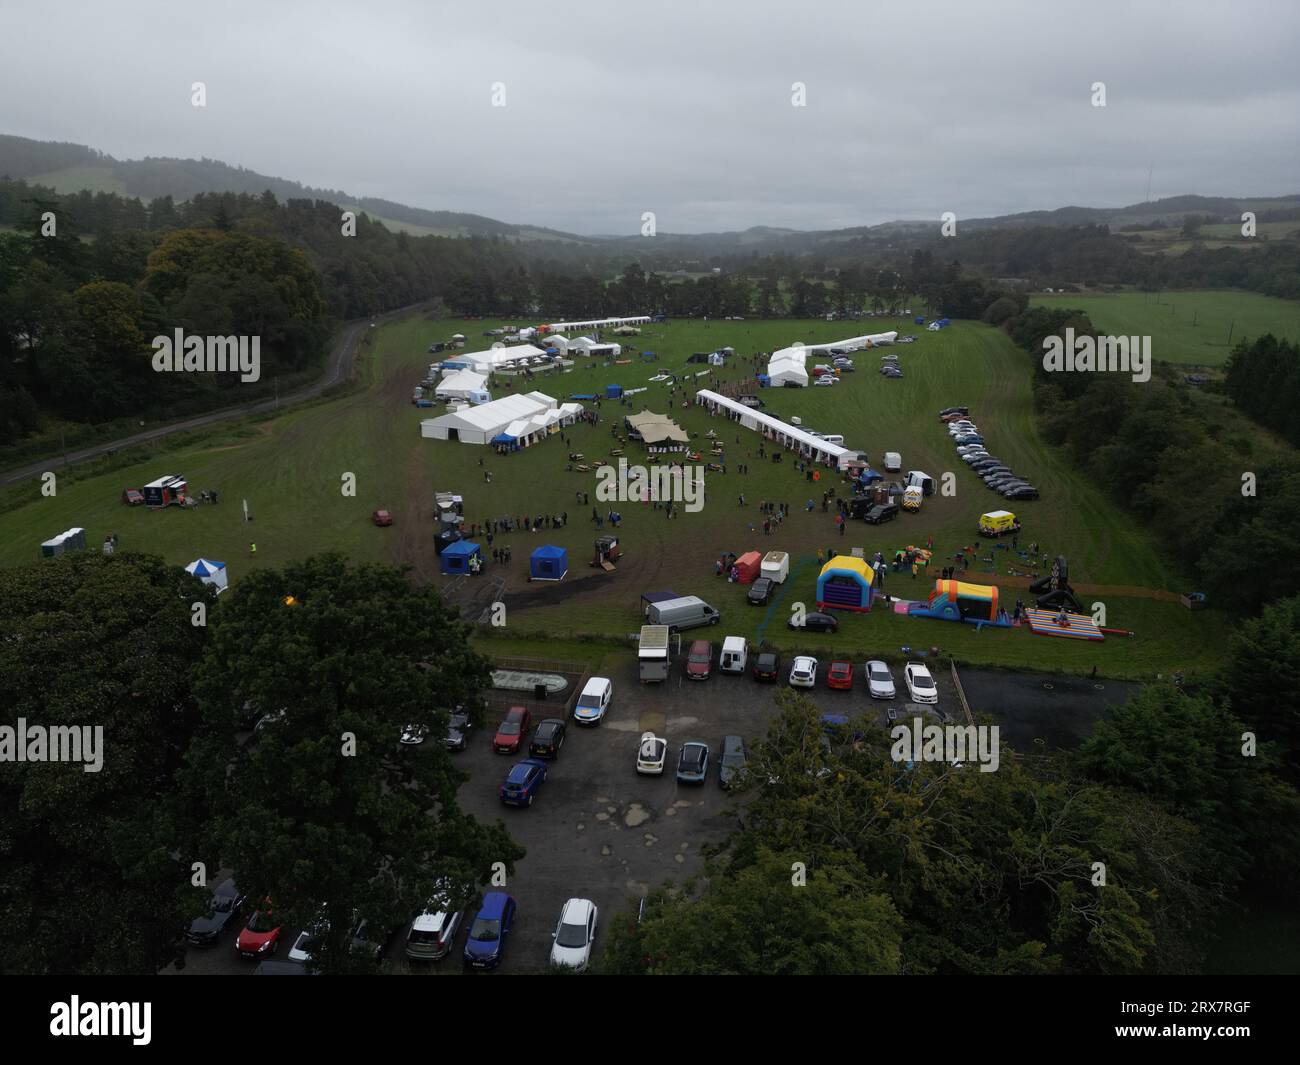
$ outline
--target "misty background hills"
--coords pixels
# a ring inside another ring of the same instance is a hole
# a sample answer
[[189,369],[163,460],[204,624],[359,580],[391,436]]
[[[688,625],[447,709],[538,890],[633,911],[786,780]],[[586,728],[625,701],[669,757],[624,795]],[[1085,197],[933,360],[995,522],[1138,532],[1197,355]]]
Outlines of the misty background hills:
[[[122,161],[86,145],[42,141],[0,133],[0,175],[49,187],[59,193],[110,192],[147,201],[168,195],[179,203],[202,193],[241,193],[258,195],[268,190],[278,199],[320,199],[369,214],[392,229],[418,235],[500,237],[511,241],[611,247],[645,241],[640,235],[579,235],[525,223],[511,223],[476,214],[423,208],[334,189],[315,188],[287,178],[271,176],[218,160],[156,157]],[[1261,221],[1295,216],[1300,209],[1300,194],[1277,197],[1211,197],[1183,195],[1115,208],[1071,206],[983,218],[959,219],[964,230],[1107,225],[1115,232],[1126,227],[1181,226],[1187,217],[1238,218],[1243,211],[1254,211]],[[657,250],[687,256],[788,253],[793,255],[838,250],[856,241],[912,237],[937,230],[938,219],[914,219],[830,230],[806,231],[758,225],[745,230],[690,234],[658,233]]]

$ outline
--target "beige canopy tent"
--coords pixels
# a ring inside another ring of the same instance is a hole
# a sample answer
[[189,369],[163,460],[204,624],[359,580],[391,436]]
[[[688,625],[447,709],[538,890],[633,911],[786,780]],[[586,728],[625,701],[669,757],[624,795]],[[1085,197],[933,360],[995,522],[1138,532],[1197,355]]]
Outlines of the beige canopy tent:
[[646,445],[658,445],[668,443],[689,443],[689,435],[668,416],[645,410],[640,413],[627,416],[626,421],[630,428],[640,435]]

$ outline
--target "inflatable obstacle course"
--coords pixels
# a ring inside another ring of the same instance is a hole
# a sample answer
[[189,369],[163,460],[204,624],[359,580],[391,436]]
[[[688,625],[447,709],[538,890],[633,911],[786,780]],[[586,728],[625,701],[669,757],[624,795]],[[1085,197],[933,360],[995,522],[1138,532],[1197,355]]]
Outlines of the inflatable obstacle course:
[[1105,639],[1104,634],[1090,616],[1081,613],[1065,612],[1063,619],[1061,610],[1026,608],[1025,618],[1032,632],[1039,635],[1052,636],[1074,639],[1099,641]]

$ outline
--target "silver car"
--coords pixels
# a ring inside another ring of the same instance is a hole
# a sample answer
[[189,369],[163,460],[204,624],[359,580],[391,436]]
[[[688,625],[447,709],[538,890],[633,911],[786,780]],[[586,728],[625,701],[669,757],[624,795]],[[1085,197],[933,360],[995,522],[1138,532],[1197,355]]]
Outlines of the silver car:
[[892,675],[885,662],[878,660],[867,661],[865,668],[869,693],[872,698],[887,699],[892,699],[896,697],[896,690]]

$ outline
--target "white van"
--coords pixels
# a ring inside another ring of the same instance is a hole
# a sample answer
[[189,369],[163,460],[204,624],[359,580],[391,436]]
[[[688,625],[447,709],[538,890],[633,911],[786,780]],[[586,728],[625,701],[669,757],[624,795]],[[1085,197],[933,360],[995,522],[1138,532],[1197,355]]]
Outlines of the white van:
[[724,638],[719,660],[719,668],[721,672],[738,673],[744,673],[747,663],[747,645],[744,638],[735,636],[729,636]]
[[612,700],[612,680],[602,677],[592,677],[588,681],[578,699],[573,711],[573,718],[578,724],[589,725],[599,725],[606,715]]
[[887,472],[897,472],[901,470],[902,466],[902,459],[900,454],[895,452],[886,452],[883,457],[883,461],[884,467]]
[[844,438],[841,434],[829,434],[822,437],[824,441],[830,444],[843,446]]

